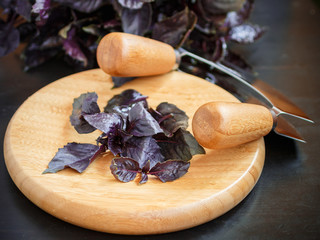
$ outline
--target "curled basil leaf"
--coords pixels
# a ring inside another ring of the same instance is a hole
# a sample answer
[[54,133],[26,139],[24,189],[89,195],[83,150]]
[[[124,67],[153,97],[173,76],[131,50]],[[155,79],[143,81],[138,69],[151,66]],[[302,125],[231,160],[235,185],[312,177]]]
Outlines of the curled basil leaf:
[[120,181],[124,182],[128,182],[134,180],[136,176],[139,171],[139,164],[133,159],[131,158],[119,157],[113,159],[110,166],[111,173],[112,173],[114,177]]
[[137,9],[122,8],[121,15],[122,26],[124,31],[124,32],[142,36],[145,33],[149,30],[151,24],[152,16],[152,9],[150,4],[144,4],[141,8]]
[[129,124],[127,128],[128,133],[132,134],[132,135],[140,137],[145,136],[150,136],[154,135],[158,133],[162,133],[163,131],[160,126],[158,122],[154,119],[150,113],[146,110],[141,102],[139,102],[132,107],[129,112],[128,117]]
[[181,177],[187,173],[190,166],[190,162],[181,161],[177,160],[169,160],[162,163],[159,163],[156,165],[151,169],[150,168],[149,174],[157,176],[162,182],[163,182],[173,181]]
[[97,103],[97,99],[98,97],[96,93],[92,92],[91,93],[87,93],[81,94],[78,98],[74,98],[72,115],[70,116],[70,120],[71,124],[76,130],[80,134],[93,132],[93,131],[97,129],[91,125],[84,119],[84,115],[99,113],[100,111],[99,107]]
[[157,106],[156,111],[161,114],[161,118],[160,119],[158,114],[156,117],[158,121],[166,136],[171,137],[179,128],[186,130],[188,127],[188,119],[189,119],[185,112],[178,108],[176,105],[165,102],[163,102]]
[[100,130],[105,133],[108,134],[115,131],[115,129],[122,129],[123,122],[122,117],[114,113],[107,113],[101,112],[103,113],[88,114],[84,114],[83,116],[86,121],[93,127]]
[[117,107],[121,107],[122,111],[125,111],[126,109],[130,109],[133,104],[142,101],[144,104],[146,108],[147,106],[147,100],[146,102],[147,96],[145,96],[135,90],[131,89],[127,89],[129,90],[124,90],[123,92],[112,97],[108,102],[104,109],[104,112],[114,112],[114,108]]

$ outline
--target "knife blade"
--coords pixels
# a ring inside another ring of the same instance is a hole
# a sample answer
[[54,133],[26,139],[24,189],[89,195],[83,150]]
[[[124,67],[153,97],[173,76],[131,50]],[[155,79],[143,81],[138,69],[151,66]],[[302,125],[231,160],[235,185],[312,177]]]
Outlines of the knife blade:
[[312,121],[307,115],[304,111],[295,104],[283,94],[273,87],[260,79],[254,74],[247,71],[235,65],[230,62],[223,60],[222,63],[223,64],[238,72],[242,77],[242,78],[248,82],[261,92],[276,106],[284,111],[301,117]]

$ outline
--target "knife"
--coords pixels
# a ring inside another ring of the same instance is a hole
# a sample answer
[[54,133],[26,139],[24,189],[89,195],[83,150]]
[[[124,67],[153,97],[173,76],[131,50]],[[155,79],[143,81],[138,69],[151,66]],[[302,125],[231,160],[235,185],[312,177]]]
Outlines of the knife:
[[[206,64],[219,71],[229,76],[228,81],[237,91],[242,92],[244,96],[248,96],[247,100],[264,106],[269,110],[273,117],[273,130],[278,134],[298,141],[305,142],[305,141],[292,125],[287,120],[284,116],[289,116],[313,123],[314,122],[303,114],[296,114],[291,112],[287,112],[275,106],[268,97],[259,90],[245,80],[243,76],[238,72],[219,62],[213,62],[192,53],[182,48],[175,50],[170,45],[151,39],[131,34],[119,32],[113,32],[103,37],[98,46],[97,51],[97,61],[100,68],[105,72],[112,76],[121,77],[132,77],[156,75],[166,73],[178,67],[182,58],[186,56]],[[288,105],[293,105],[289,101]]]

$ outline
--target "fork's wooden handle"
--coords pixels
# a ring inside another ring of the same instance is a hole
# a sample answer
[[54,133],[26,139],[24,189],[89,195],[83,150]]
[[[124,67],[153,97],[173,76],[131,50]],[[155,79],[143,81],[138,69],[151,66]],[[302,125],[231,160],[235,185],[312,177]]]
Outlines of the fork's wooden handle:
[[244,103],[218,102],[211,102],[201,106],[196,112],[192,121],[192,127],[194,136],[201,145],[207,148],[216,149],[232,147],[255,140],[269,133],[273,126],[273,118],[271,112],[265,107],[260,105]]
[[116,32],[106,35],[100,42],[97,51],[97,59],[99,67],[105,72],[113,76],[131,77],[155,75],[166,73],[174,68],[176,61],[176,56],[174,50],[170,45],[151,39],[131,34]]

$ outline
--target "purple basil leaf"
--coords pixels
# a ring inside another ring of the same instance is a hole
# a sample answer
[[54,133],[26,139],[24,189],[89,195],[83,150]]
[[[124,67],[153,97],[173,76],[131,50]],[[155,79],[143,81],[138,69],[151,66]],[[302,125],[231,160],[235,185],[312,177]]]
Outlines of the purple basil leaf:
[[174,47],[178,47],[181,46],[189,34],[193,29],[197,20],[197,18],[195,14],[187,8],[184,10],[177,13],[171,17],[165,19],[159,22],[155,23],[152,34],[152,38],[169,44]]
[[101,134],[96,140],[97,144],[101,144],[111,151],[112,152],[114,156],[116,156],[123,152],[124,147],[125,145],[125,141],[131,137],[133,136],[131,134],[131,136],[126,134],[125,132],[118,129],[114,129],[114,131],[108,135],[104,133]]
[[[33,32],[29,33],[29,37],[33,35],[33,38],[29,39],[29,43],[25,49],[23,55],[25,63],[25,70],[32,69],[30,68],[36,67],[61,53],[62,53],[63,40],[58,34],[60,27],[63,27],[69,19],[70,12],[66,9],[59,7],[51,9],[51,13],[44,26],[39,27],[34,30],[29,26]],[[21,31],[23,32],[27,30]]]
[[122,153],[125,149],[125,143],[133,136],[120,129],[114,129],[114,131],[108,135],[107,142],[108,148],[115,156]]
[[3,0],[1,1],[0,2],[0,6],[4,9],[12,7],[11,6],[11,4],[12,0]]
[[173,135],[179,128],[186,129],[188,128],[188,119],[189,119],[185,112],[178,108],[176,105],[165,102],[163,102],[157,106],[156,111],[162,115],[162,118],[158,119],[159,123],[165,134],[165,135],[169,137]]
[[141,170],[141,178],[139,184],[142,184],[147,182],[148,180],[148,175],[150,168],[150,162],[149,160]]
[[42,42],[46,39],[53,36],[58,36],[60,31],[66,26],[70,24],[73,20],[74,16],[73,16],[71,11],[70,8],[63,6],[58,5],[58,6],[50,8],[50,13],[44,25],[39,28],[39,34],[37,37],[36,41]]
[[159,125],[164,119],[165,118],[173,117],[171,115],[169,116],[164,116],[159,112],[153,109],[154,108],[149,108],[148,111],[153,117],[157,122],[158,120]]
[[80,173],[84,171],[89,165],[92,161],[92,157],[96,157],[96,152],[101,150],[98,145],[88,144],[73,143],[69,143],[62,148],[60,148],[52,160],[49,162],[48,167],[43,173],[55,173],[58,171],[62,170],[67,167],[69,167],[79,172]]
[[[102,23],[101,25],[103,28],[104,29],[109,30],[113,30],[117,29],[121,27],[121,21],[118,19],[110,19],[112,20],[107,20],[107,21]],[[117,30],[115,31],[121,31],[119,30],[121,29]]]
[[29,40],[29,44],[25,49],[23,53],[23,57],[25,64],[25,71],[38,66],[44,63],[63,52],[62,51],[63,40],[58,34],[61,29],[68,24],[72,20],[71,11],[66,7],[60,6],[50,8],[50,14],[45,24],[41,27],[37,29],[37,34],[33,38]]
[[19,33],[19,31],[13,26],[13,22],[5,23],[0,19],[0,57],[4,56],[13,51],[17,48],[20,42]]
[[112,136],[114,137],[108,137],[108,148],[114,156],[116,156],[121,153],[123,152],[123,144],[119,144],[122,142],[122,139],[117,136]]
[[117,88],[128,82],[129,82],[135,79],[137,77],[116,77],[112,76],[112,80],[114,84],[113,88]]
[[204,154],[205,150],[203,149],[192,135],[191,133],[187,131],[180,128],[180,129],[176,131],[172,137],[167,137],[163,134],[159,134],[153,137],[157,140],[158,145],[161,149],[161,154],[164,156],[165,160],[172,159],[176,159],[185,161],[189,161],[192,157],[193,155],[200,154]]
[[99,105],[98,107],[97,101],[98,97],[96,93],[94,92],[90,93],[85,94],[85,98],[83,99],[82,106],[82,113],[89,114],[97,113],[100,112]]
[[50,37],[42,39],[40,42],[39,38],[32,39],[36,42],[30,42],[26,49],[28,49],[25,51],[34,51],[38,50],[42,51],[43,50],[47,50],[61,47],[63,43],[63,39],[61,37],[57,36],[50,36]]
[[102,113],[88,114],[83,115],[84,119],[92,126],[97,129],[107,134],[108,134],[115,131],[115,129],[121,129],[123,124],[123,122],[122,117],[114,113],[108,113],[100,112]]
[[145,108],[142,102],[137,102],[130,110],[128,116],[129,125],[127,127],[127,132],[135,136],[141,137],[144,136],[150,136],[154,135],[158,133],[162,133],[163,131],[158,123],[153,117]]
[[163,160],[163,156],[161,155],[160,148],[157,143],[156,140],[151,137],[133,137],[126,141],[126,143],[125,148],[121,155],[122,156],[131,158],[135,160],[139,163],[140,168],[144,167],[149,160],[150,162],[150,166],[153,167],[156,163],[164,161]]
[[190,162],[181,161],[177,160],[169,160],[164,162],[156,164],[153,168],[151,168],[149,173],[158,177],[162,182],[173,181],[181,177],[187,173],[190,165]]
[[76,29],[75,27],[71,27],[69,31],[67,33],[67,39],[64,40],[63,44],[63,48],[65,51],[66,55],[70,56],[70,57],[78,62],[82,63],[82,64],[85,68],[88,64],[88,60],[86,56],[82,50],[77,40],[76,35]]
[[131,9],[138,9],[142,8],[143,4],[147,2],[151,2],[155,0],[118,0],[118,1],[122,7],[128,8]]
[[141,8],[137,9],[135,9],[123,8],[121,12],[121,17],[123,30],[124,32],[133,34],[138,35],[142,35],[148,31],[151,24],[152,16],[152,9],[150,4],[144,4]]
[[148,180],[148,174],[144,172],[141,172],[141,180],[140,178],[139,184],[143,184],[147,182]]
[[84,119],[84,115],[99,113],[100,111],[99,107],[97,103],[97,99],[98,97],[96,93],[92,92],[90,93],[81,94],[79,97],[74,99],[72,115],[70,117],[70,121],[78,133],[88,133],[92,132],[97,129],[91,125]]
[[147,173],[150,171],[150,161],[147,161],[143,168],[141,170],[142,172]]
[[29,0],[2,0],[0,1],[0,5],[3,9],[4,7],[4,14],[8,13],[11,10],[13,10],[18,14],[22,16],[27,20],[30,21],[31,11],[31,5]]
[[39,26],[43,26],[46,22],[49,16],[49,12],[50,8],[51,0],[36,0],[36,1],[32,7],[32,12],[36,13],[39,15],[37,19],[37,22]]
[[32,6],[29,1],[30,0],[16,0],[14,6],[15,11],[20,15],[24,17],[26,20],[30,21],[31,12]]
[[99,144],[99,143],[106,146],[108,145],[108,138],[107,134],[103,133],[96,139],[97,144]]
[[193,156],[199,154],[205,154],[205,151],[203,147],[201,146],[190,132],[182,129],[180,129],[182,135],[186,144],[188,145],[191,156]]
[[128,120],[127,122],[127,120],[129,112],[131,108],[131,107],[118,106],[114,106],[113,111],[109,113],[114,113],[122,117],[123,121],[122,129],[126,129],[127,127]]
[[261,37],[266,30],[266,29],[261,27],[257,25],[255,25],[248,23],[244,23],[246,24],[239,25],[232,28],[230,30],[228,34],[229,39],[235,42],[245,44],[252,43],[256,40]]
[[[114,112],[113,109],[118,106],[127,107],[128,107],[133,104],[142,101],[145,105],[146,108],[147,106],[147,102],[146,100],[147,96],[145,96],[135,90],[131,89],[127,89],[129,90],[125,90],[119,94],[116,95],[111,98],[108,102],[105,108],[104,107],[104,112]],[[128,111],[130,109],[129,107]]]
[[99,8],[103,5],[104,5],[106,1],[100,0],[76,0],[78,1],[72,0],[55,0],[55,2],[59,2],[59,3],[70,7],[71,8],[84,13],[91,13]]
[[37,67],[42,64],[55,57],[59,52],[60,54],[60,49],[56,48],[49,48],[47,49],[42,49],[44,50],[39,49],[35,50],[31,50],[25,49],[22,56],[24,60],[25,68],[24,66],[24,71],[27,71],[33,68]]
[[25,22],[17,26],[17,28],[20,34],[20,42],[28,42],[31,38],[31,37],[33,38],[37,31],[37,26],[33,23],[29,22]]
[[128,182],[134,180],[136,176],[139,171],[139,166],[138,162],[131,158],[117,157],[118,158],[114,158],[111,162],[110,168],[111,172],[115,178],[123,182]]

